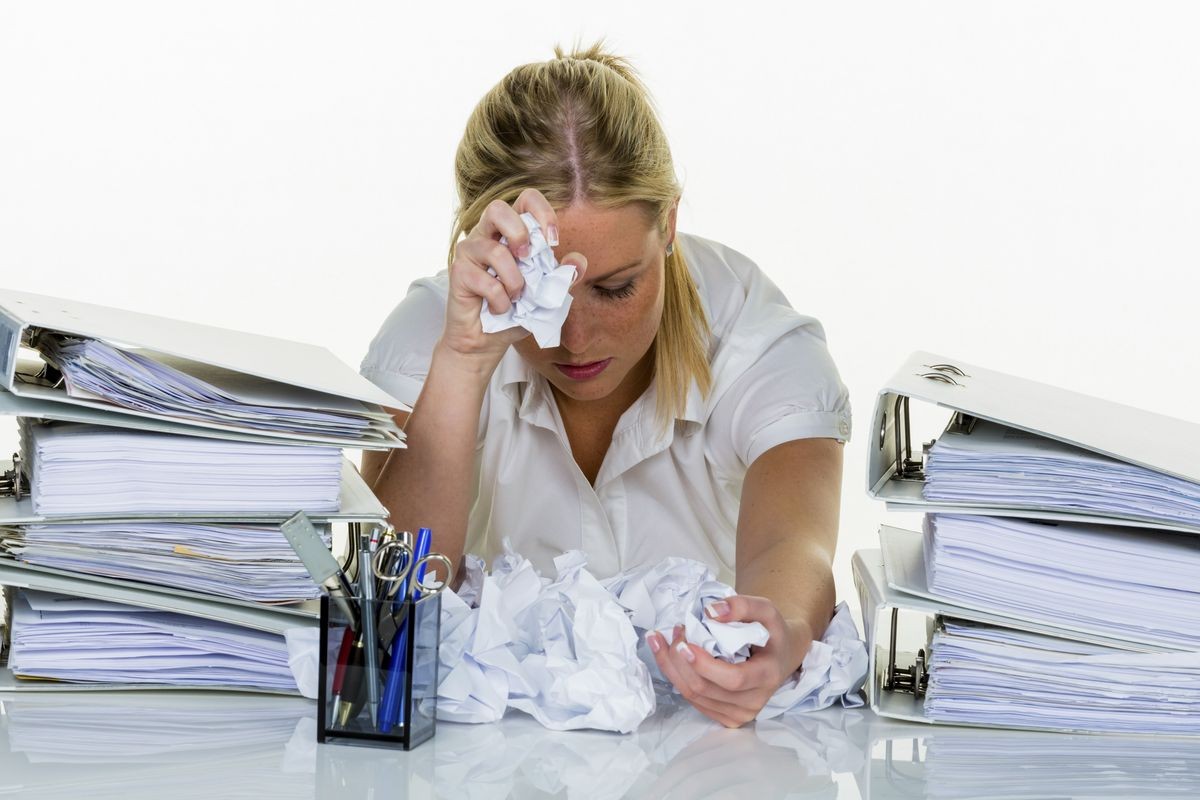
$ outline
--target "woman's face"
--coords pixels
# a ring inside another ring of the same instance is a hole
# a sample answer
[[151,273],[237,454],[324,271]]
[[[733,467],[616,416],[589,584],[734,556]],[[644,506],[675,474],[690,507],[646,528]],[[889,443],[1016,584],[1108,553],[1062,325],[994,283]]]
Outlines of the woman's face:
[[565,397],[582,402],[610,397],[615,391],[627,406],[649,386],[652,363],[650,352],[662,316],[666,237],[646,219],[645,212],[635,205],[603,210],[589,204],[578,203],[557,212],[560,244],[554,250],[559,257],[575,250],[587,258],[588,268],[583,280],[571,287],[572,305],[561,332],[559,347],[540,349],[531,335],[514,346],[530,365]]

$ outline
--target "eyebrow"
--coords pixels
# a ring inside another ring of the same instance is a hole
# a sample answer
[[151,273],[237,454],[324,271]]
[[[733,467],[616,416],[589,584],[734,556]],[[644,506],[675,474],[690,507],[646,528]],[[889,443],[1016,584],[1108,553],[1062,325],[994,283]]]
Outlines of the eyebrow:
[[593,283],[607,280],[622,273],[643,265],[640,260],[614,270],[605,275],[595,277],[588,279]]

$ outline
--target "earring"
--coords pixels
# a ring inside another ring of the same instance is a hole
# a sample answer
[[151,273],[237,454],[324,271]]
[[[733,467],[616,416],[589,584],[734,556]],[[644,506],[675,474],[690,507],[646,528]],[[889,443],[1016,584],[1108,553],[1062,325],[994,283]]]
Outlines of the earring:
[[666,254],[668,257],[673,255],[674,251],[674,242],[667,244],[666,250]]

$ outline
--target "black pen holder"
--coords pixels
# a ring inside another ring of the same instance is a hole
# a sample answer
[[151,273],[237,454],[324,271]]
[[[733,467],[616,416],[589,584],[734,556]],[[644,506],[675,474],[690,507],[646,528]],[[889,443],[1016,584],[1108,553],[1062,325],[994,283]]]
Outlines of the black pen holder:
[[[431,738],[435,734],[440,624],[440,593],[407,604],[385,599],[365,601],[360,597],[349,598],[351,617],[344,606],[326,596],[321,598],[320,666],[318,742],[411,749]],[[375,660],[369,657],[370,632],[363,625],[374,623]]]

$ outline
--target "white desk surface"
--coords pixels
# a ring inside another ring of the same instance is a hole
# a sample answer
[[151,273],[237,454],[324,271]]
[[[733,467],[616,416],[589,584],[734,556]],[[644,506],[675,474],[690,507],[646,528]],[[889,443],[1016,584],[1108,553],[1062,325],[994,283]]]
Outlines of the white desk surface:
[[77,798],[457,798],[810,798],[1124,797],[1200,795],[1200,743],[1194,740],[1073,736],[933,727],[888,722],[863,709],[798,714],[726,731],[686,706],[664,705],[632,735],[547,731],[527,716],[513,711],[500,723],[483,725],[440,724],[435,739],[410,752],[316,744],[314,703],[297,699],[213,694],[112,693],[84,695],[0,695],[0,797]]

